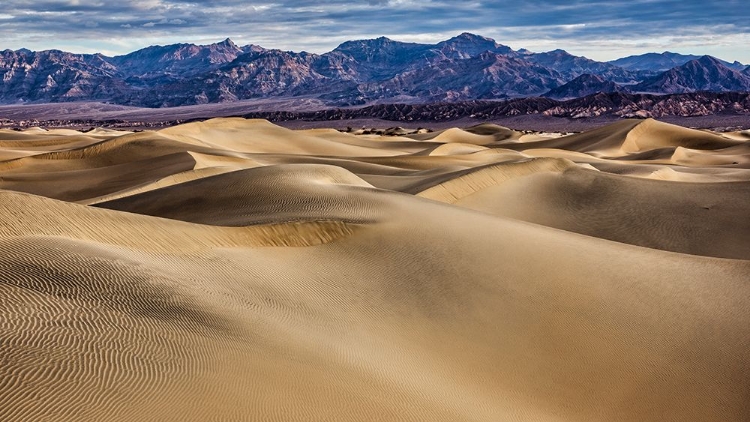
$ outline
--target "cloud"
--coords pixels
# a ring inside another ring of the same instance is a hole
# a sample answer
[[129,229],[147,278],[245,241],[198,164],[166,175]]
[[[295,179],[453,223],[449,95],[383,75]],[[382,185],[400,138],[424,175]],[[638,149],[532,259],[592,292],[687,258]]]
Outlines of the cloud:
[[[384,36],[405,41],[436,42],[466,31],[488,36],[515,48],[546,49],[563,48],[572,51],[584,51],[594,58],[616,55],[619,47],[630,54],[640,44],[651,50],[664,50],[689,47],[698,55],[719,49],[735,57],[724,57],[750,62],[750,52],[742,42],[750,32],[750,11],[743,0],[728,0],[712,2],[695,2],[680,0],[596,0],[592,1],[574,0],[468,0],[460,2],[444,0],[213,0],[124,0],[113,2],[98,0],[5,0],[0,18],[0,34],[8,47],[41,49],[80,45],[85,40],[97,40],[104,48],[124,53],[149,43],[217,41],[229,37],[241,44],[253,43],[272,48],[326,52],[345,40]],[[87,27],[81,22],[95,22],[99,26]]]
[[162,25],[167,24],[180,25],[188,23],[184,20],[180,19],[162,19],[157,22],[154,23]]

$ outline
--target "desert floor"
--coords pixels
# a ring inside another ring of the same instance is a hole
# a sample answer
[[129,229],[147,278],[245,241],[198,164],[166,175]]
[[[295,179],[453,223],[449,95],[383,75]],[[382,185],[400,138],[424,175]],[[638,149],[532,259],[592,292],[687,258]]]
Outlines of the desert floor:
[[264,420],[563,421],[750,421],[750,131],[718,134],[651,120],[623,120],[579,134],[523,133],[491,124],[401,136],[357,135],[329,129],[289,130],[261,120],[217,119],[146,132],[48,130],[0,131],[0,421]]

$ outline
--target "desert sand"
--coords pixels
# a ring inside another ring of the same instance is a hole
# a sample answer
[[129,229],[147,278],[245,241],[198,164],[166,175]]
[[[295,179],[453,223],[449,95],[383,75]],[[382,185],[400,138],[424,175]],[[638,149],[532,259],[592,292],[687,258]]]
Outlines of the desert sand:
[[0,131],[0,421],[131,421],[135,420],[328,421],[748,421],[750,413],[750,136],[742,132],[724,134],[684,128],[653,120],[627,120],[575,135],[526,134],[491,124],[408,136],[355,135],[324,129],[290,131],[264,121],[233,118],[191,123],[157,131],[138,132],[50,130]]

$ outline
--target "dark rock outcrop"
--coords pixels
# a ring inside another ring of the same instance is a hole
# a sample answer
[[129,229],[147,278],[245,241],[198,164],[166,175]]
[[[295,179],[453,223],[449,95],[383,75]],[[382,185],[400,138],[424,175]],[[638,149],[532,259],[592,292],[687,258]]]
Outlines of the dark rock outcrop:
[[718,115],[735,115],[750,116],[750,93],[718,93],[706,92],[666,95],[616,93],[599,93],[580,98],[564,101],[538,97],[513,99],[505,101],[469,101],[450,103],[408,104],[384,104],[352,109],[329,109],[312,112],[262,112],[248,113],[244,117],[263,118],[274,121],[295,120],[339,120],[371,118],[408,122],[445,121],[463,118],[474,118],[482,120],[515,116],[537,115],[575,119],[593,117],[638,118],[674,116],[687,117]]
[[628,92],[627,88],[605,79],[599,76],[590,74],[583,74],[575,79],[559,87],[553,89],[542,96],[557,99],[568,99],[584,97],[597,93]]

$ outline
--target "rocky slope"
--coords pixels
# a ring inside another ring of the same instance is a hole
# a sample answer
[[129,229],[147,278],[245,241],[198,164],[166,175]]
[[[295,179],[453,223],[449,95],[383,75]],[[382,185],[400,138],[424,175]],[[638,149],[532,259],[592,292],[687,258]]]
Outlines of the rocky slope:
[[6,50],[0,53],[0,100],[4,103],[10,103],[36,101],[74,101],[107,99],[128,94],[129,88],[119,75],[117,68],[101,55],[80,55],[54,50],[35,52],[24,50],[14,51]]
[[628,89],[611,81],[596,75],[588,74],[584,74],[559,87],[555,88],[544,94],[545,97],[557,99],[567,99],[578,98],[601,92],[607,93],[618,92],[628,92]]
[[734,91],[750,91],[750,75],[730,68],[714,57],[704,56],[696,60],[693,60],[654,77],[648,79],[633,87],[633,91],[664,93],[683,93],[699,91],[711,91],[715,92]]
[[113,57],[108,60],[124,75],[143,77],[154,76],[163,74],[179,76],[185,76],[210,70],[232,61],[246,52],[263,49],[255,46],[248,46],[241,48],[235,45],[229,38],[222,42],[205,46],[200,46],[192,44],[178,44],[166,46],[151,46],[126,55]]
[[408,104],[384,104],[352,109],[329,109],[312,112],[256,112],[245,114],[245,117],[262,118],[274,121],[295,120],[342,120],[372,118],[394,121],[411,122],[447,121],[464,118],[474,118],[480,120],[491,120],[497,118],[528,115],[550,116],[574,119],[607,116],[618,118],[638,118],[674,116],[691,117],[718,115],[729,115],[750,116],[750,93],[712,93],[708,92],[665,95],[635,94],[620,92],[598,93],[581,98],[564,101],[538,97],[513,99],[505,101],[469,101],[450,103]]
[[523,57],[528,61],[549,68],[554,69],[561,73],[564,79],[569,81],[582,75],[587,74],[593,74],[614,82],[633,82],[638,80],[639,74],[620,67],[607,63],[599,62],[583,57],[575,56],[563,50],[558,49],[549,52],[528,54]]
[[[702,56],[692,55],[687,55],[669,52],[661,53],[648,53],[640,55],[634,55],[607,62],[613,65],[632,71],[642,71],[658,73],[666,71],[675,67],[681,66],[692,60],[698,60]],[[723,65],[736,70],[741,70],[746,66],[736,61],[732,63],[720,60]]]
[[539,53],[513,49],[481,36],[465,33],[435,44],[404,43],[384,38],[350,41],[325,54],[272,50],[252,45],[240,47],[228,39],[211,45],[180,44],[150,47],[122,56],[80,55],[53,50],[39,52],[6,50],[0,53],[0,104],[84,101],[98,101],[135,106],[160,107],[225,102],[250,99],[306,96],[323,101],[330,106],[347,106],[402,102],[406,103],[445,102],[488,99],[506,99],[541,95],[545,93],[557,98],[584,96],[597,91],[610,92],[622,91],[615,83],[627,84],[635,92],[670,93],[702,91],[750,91],[750,71],[710,57],[689,61],[659,74],[655,70],[691,57],[678,55],[645,56],[606,63],[572,55],[562,50]]

